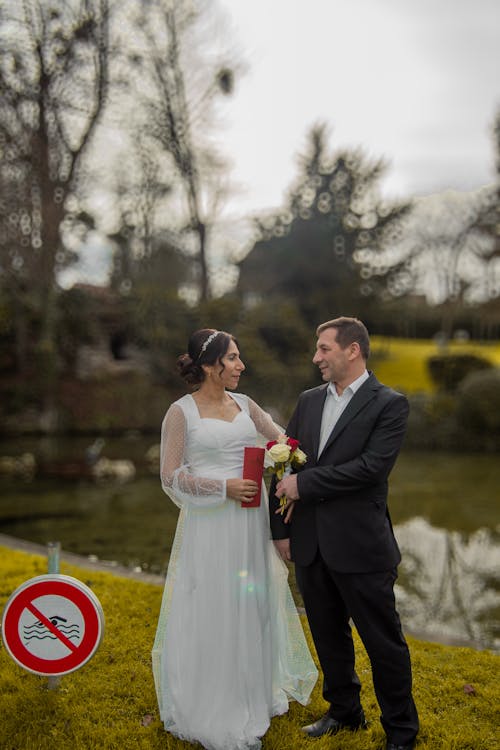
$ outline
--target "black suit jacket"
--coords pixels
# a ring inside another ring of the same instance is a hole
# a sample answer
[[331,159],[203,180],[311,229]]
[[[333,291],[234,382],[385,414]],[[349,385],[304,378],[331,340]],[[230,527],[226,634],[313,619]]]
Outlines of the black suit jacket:
[[308,460],[298,473],[298,487],[300,499],[295,506],[291,524],[285,525],[281,516],[274,513],[278,503],[274,495],[274,481],[271,488],[271,527],[275,540],[290,536],[292,560],[305,567],[313,561],[318,550],[333,570],[346,573],[360,573],[387,570],[399,564],[400,554],[387,507],[388,478],[402,445],[406,428],[409,406],[405,396],[383,385],[370,373],[369,377],[355,393],[334,428],[321,455],[317,458],[322,411],[326,395],[327,383],[302,393],[287,428],[287,434],[299,440],[301,449],[307,454]]

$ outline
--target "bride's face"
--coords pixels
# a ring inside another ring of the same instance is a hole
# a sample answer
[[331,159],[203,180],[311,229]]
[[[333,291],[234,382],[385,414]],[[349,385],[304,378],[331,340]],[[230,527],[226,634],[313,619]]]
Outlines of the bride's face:
[[245,370],[245,366],[240,357],[240,353],[234,341],[231,341],[227,350],[221,361],[224,367],[223,366],[222,372],[219,365],[215,365],[215,373],[218,374],[221,381],[225,388],[232,390],[236,389],[238,385],[241,373]]

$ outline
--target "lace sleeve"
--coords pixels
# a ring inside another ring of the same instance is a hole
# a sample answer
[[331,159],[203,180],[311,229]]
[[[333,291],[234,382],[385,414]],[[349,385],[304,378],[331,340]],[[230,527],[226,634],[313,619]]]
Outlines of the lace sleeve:
[[266,412],[254,401],[250,398],[248,398],[249,415],[254,423],[258,433],[264,437],[267,441],[276,440],[278,436],[284,434],[285,430],[274,422],[270,414]]
[[226,501],[226,484],[225,480],[206,478],[192,474],[185,460],[186,436],[186,419],[182,408],[174,403],[167,412],[162,424],[160,458],[160,474],[162,488],[175,504],[180,507],[185,504],[190,504],[202,507],[219,505]]

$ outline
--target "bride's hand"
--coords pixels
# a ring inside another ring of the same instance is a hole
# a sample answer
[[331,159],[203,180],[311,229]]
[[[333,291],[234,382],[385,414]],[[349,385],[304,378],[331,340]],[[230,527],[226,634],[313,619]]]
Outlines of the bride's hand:
[[226,483],[226,496],[239,502],[250,502],[258,492],[258,484],[252,480],[242,479],[228,479]]

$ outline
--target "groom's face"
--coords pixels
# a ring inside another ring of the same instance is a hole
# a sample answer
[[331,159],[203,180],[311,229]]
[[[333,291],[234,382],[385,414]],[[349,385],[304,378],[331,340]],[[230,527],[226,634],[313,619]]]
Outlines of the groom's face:
[[320,333],[317,342],[315,354],[313,358],[313,363],[317,365],[324,381],[328,381],[342,383],[349,371],[350,352],[350,348],[342,349],[336,341],[336,334],[337,332],[335,328],[328,328]]

